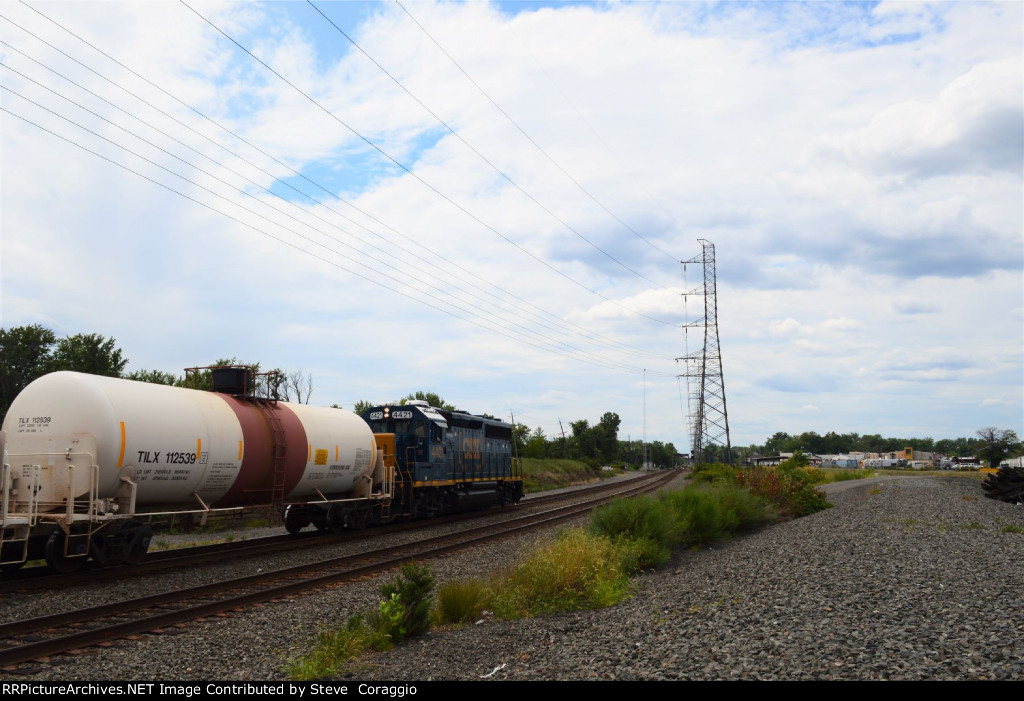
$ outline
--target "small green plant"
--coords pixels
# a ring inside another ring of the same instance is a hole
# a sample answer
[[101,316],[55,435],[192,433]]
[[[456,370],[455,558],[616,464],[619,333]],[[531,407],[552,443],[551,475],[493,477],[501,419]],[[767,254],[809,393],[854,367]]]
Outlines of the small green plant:
[[413,563],[409,563],[402,566],[398,575],[394,581],[382,585],[380,591],[387,600],[397,602],[395,606],[402,606],[401,634],[397,641],[407,636],[420,635],[428,630],[430,622],[429,618],[431,603],[430,597],[434,581],[427,566],[420,566]]
[[379,604],[378,609],[367,616],[365,622],[370,631],[369,646],[378,650],[387,650],[406,637],[405,619],[406,609],[396,592]]
[[1007,524],[1000,527],[1000,532],[1007,533],[1024,533],[1024,527],[1016,524]]
[[964,525],[963,528],[971,530],[977,530],[985,528],[984,524],[974,520],[969,523]]
[[335,631],[323,631],[319,634],[317,644],[312,651],[291,662],[286,669],[289,679],[305,681],[323,678],[335,674],[344,663],[352,659],[370,647],[370,632],[359,615],[349,617],[345,627]]

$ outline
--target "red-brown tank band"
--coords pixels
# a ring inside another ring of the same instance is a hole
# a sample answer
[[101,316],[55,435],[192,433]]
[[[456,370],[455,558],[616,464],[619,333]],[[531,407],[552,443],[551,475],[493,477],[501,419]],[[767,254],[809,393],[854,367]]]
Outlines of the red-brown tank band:
[[[243,440],[241,469],[237,478],[226,494],[215,503],[217,507],[270,503],[274,497],[272,488],[274,475],[273,432],[260,407],[251,402],[237,399],[229,395],[218,395],[227,402],[234,412],[242,429]],[[305,430],[297,415],[283,403],[263,405],[263,409],[272,413],[280,422],[284,435],[285,454],[284,463],[284,486],[282,493],[287,494],[297,485],[306,468],[308,443]]]

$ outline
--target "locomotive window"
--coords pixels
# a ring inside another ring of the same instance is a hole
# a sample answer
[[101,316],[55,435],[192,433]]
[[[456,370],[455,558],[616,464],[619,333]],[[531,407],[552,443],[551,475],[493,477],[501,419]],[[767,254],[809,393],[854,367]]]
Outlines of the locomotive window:
[[414,432],[417,437],[425,438],[427,434],[427,430],[425,425],[421,422],[416,424]]
[[392,421],[393,428],[392,432],[396,434],[405,434],[410,433],[411,421]]

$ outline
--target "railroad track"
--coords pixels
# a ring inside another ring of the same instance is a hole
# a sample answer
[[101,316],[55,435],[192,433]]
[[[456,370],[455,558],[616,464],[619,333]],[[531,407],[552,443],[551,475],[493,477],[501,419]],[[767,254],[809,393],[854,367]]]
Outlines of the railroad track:
[[[45,565],[28,567],[0,581],[0,595],[44,587],[52,589],[99,581],[141,576],[168,569],[198,566],[209,563],[221,563],[229,559],[259,556],[353,541],[448,523],[474,520],[502,512],[491,509],[486,511],[470,512],[431,519],[385,525],[367,530],[333,534],[311,530],[295,535],[288,534],[151,552],[141,564],[104,567],[95,566],[92,562],[84,571],[71,574],[58,574]],[[623,482],[604,482],[571,491],[554,494],[540,493],[527,496],[516,506],[503,507],[504,512],[613,491]]]
[[240,611],[254,604],[281,599],[325,586],[360,578],[396,567],[411,560],[424,560],[570,520],[617,496],[626,496],[659,488],[677,475],[672,472],[617,484],[618,490],[604,490],[577,503],[519,516],[502,522],[473,527],[457,532],[359,554],[345,556],[220,582],[0,625],[0,668],[10,672],[18,664],[142,633],[159,631],[191,621],[231,611]]

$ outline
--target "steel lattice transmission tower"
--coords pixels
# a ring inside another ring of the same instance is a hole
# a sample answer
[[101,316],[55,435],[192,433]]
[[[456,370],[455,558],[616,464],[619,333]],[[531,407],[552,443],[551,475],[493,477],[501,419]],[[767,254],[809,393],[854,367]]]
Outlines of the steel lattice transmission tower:
[[716,445],[725,447],[727,462],[731,462],[731,453],[724,381],[718,333],[715,258],[715,245],[709,241],[699,238],[702,248],[702,254],[688,261],[683,261],[684,269],[686,264],[701,263],[703,268],[703,283],[692,290],[684,292],[684,296],[702,296],[704,304],[704,313],[702,318],[684,324],[684,334],[691,328],[703,328],[703,344],[700,350],[690,353],[688,347],[686,356],[676,359],[684,362],[684,371],[681,376],[687,378],[689,411],[691,424],[691,446],[693,463],[702,464],[708,456],[708,446]]

